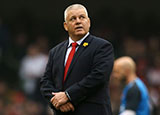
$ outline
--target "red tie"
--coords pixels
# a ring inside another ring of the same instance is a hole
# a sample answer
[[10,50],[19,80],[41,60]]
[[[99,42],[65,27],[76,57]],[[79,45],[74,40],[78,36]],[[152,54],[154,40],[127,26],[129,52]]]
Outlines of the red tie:
[[74,56],[77,44],[75,41],[73,44],[72,42],[72,48],[70,52],[65,66],[64,77],[63,81],[64,83],[68,70],[70,65],[73,57]]

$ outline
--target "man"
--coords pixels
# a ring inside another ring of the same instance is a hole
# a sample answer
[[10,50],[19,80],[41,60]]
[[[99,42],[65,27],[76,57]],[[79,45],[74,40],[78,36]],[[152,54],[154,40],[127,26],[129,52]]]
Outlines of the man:
[[54,111],[55,115],[112,115],[108,89],[110,73],[112,72],[114,58],[112,45],[107,41],[100,38],[94,36],[89,33],[90,24],[90,20],[86,9],[83,5],[77,4],[73,4],[66,9],[64,13],[64,21],[65,19],[64,26],[65,30],[68,31],[69,36],[68,40],[61,43],[56,46],[50,51],[48,65],[47,63],[46,71],[44,75],[41,80],[41,91],[43,95],[47,100],[50,104]]
[[122,57],[115,60],[113,72],[113,76],[118,79],[126,83],[126,85],[123,91],[121,102],[120,111],[120,115],[149,115],[150,113],[149,106],[149,97],[147,89],[143,82],[137,77],[136,72],[136,65],[132,58],[125,56],[127,57]]

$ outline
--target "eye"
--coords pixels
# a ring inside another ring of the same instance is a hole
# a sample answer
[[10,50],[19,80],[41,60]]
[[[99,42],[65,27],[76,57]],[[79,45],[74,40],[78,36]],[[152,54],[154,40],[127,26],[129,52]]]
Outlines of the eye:
[[72,21],[76,20],[76,17],[72,17],[71,16],[70,21]]
[[78,18],[83,19],[86,17],[82,15]]

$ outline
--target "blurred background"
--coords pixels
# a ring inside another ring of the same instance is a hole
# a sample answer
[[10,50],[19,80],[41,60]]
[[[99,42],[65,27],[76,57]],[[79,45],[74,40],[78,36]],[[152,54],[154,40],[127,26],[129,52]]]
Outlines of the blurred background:
[[[0,0],[0,115],[51,115],[51,111],[41,96],[39,90],[39,80],[43,73],[47,62],[49,49],[50,49],[60,42],[68,38],[67,32],[63,28],[63,12],[67,6],[73,3],[82,3],[88,10],[91,21],[91,28],[90,33],[108,40],[113,44],[115,54],[115,58],[126,55],[131,56],[136,61],[137,67],[137,74],[144,82],[147,86],[149,91],[152,102],[152,111],[153,115],[160,115],[160,13],[159,0],[145,1],[147,0],[111,0],[113,1],[105,0],[98,1],[84,0],[74,0],[70,1],[64,0],[13,0]],[[121,84],[111,77],[110,91],[113,113],[117,115],[119,110],[120,98],[121,92],[123,88]]]

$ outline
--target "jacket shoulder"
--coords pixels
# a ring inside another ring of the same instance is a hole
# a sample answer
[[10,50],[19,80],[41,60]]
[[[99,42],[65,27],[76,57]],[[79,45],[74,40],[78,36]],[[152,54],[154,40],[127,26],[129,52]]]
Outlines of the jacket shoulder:
[[60,47],[61,49],[66,42],[68,41],[66,40],[58,44],[51,49],[50,48],[50,52],[55,52],[60,50]]
[[89,36],[93,38],[93,43],[98,44],[96,45],[101,45],[105,44],[112,45],[109,41],[100,37],[98,37],[93,35]]

